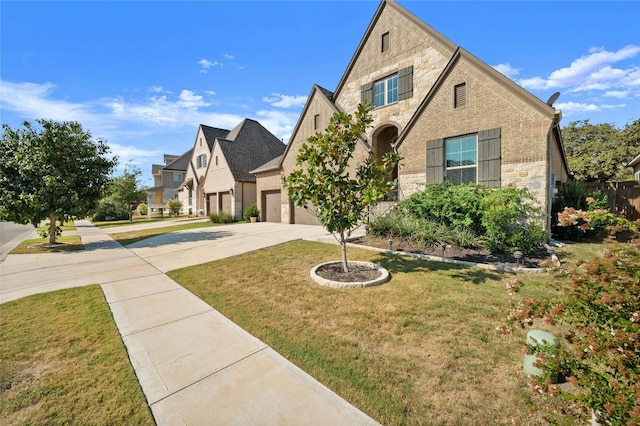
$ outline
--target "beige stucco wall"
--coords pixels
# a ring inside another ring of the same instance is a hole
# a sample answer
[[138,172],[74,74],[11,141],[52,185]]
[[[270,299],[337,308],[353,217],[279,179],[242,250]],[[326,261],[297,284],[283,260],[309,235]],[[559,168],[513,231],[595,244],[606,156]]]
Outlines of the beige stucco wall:
[[[549,132],[553,121],[553,114],[551,110],[545,114],[524,98],[517,95],[498,79],[490,77],[485,70],[480,69],[463,55],[450,73],[444,80],[426,108],[417,120],[400,145],[398,151],[403,158],[400,169],[400,183],[403,196],[408,196],[420,188],[420,175],[426,181],[426,142],[430,140],[458,136],[496,128],[501,128],[501,155],[502,159],[501,176],[502,187],[513,184],[519,187],[527,186],[536,196],[542,206],[546,208],[548,189],[547,177],[549,172],[547,166]],[[466,106],[454,109],[453,104],[453,89],[455,85],[466,82],[468,102]]]
[[193,191],[192,204],[189,203],[188,192],[186,189],[180,193],[179,198],[183,205],[183,213],[188,214],[190,210],[192,214],[197,215],[204,212],[204,198],[202,195],[202,188],[198,188],[199,183],[205,178],[206,167],[197,168],[197,159],[200,154],[205,154],[208,162],[210,155],[209,148],[201,128],[199,126],[195,142],[193,153],[186,173],[185,180],[193,179]]
[[257,198],[256,202],[259,210],[262,212],[264,211],[262,204],[262,196],[261,196],[264,191],[270,191],[281,190],[281,178],[280,169],[278,169],[256,174],[256,194]]

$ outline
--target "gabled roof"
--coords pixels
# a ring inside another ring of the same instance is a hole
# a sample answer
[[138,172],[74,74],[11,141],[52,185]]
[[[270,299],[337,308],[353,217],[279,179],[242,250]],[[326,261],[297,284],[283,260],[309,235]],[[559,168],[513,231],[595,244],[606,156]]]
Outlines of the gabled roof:
[[428,25],[423,21],[398,4],[393,0],[382,0],[362,38],[343,75],[335,91],[334,98],[340,93],[364,47],[377,23],[384,9],[387,7],[393,8],[398,13],[402,15],[429,34],[432,38],[436,40],[453,51],[456,49],[456,45],[443,35]]
[[274,170],[278,170],[280,167],[280,162],[283,156],[284,155],[281,155],[271,160],[255,169],[250,171],[251,174],[261,173]]
[[[314,84],[307,98],[307,100],[299,117],[293,132],[289,141],[290,142],[295,139],[301,125],[303,117],[305,117],[310,106],[311,101],[313,97],[314,92],[318,92],[327,102],[331,106],[335,112],[340,112],[338,107],[332,100],[334,93],[316,84]],[[282,162],[287,155],[290,149],[291,143],[287,144],[287,145],[283,155],[282,156],[280,161],[279,166],[281,166]]]
[[193,147],[191,149],[179,156],[178,156],[166,165],[162,170],[179,171],[186,171],[189,163],[191,159],[193,151]]
[[400,146],[407,135],[438,92],[446,79],[462,58],[468,61],[482,72],[487,77],[508,88],[510,92],[517,96],[541,113],[555,119],[555,110],[547,104],[498,71],[488,65],[461,47],[458,47],[438,78],[414,113],[412,117],[398,137],[396,147]]
[[200,127],[202,130],[204,135],[210,151],[212,150],[216,138],[227,138],[230,131],[225,129],[211,127],[200,123]]
[[627,164],[627,167],[634,167],[639,164],[640,164],[640,154],[637,156],[631,161]]
[[250,171],[281,155],[285,149],[285,144],[255,120],[245,119],[228,134],[229,139],[219,138],[216,141],[221,150],[232,173],[235,181],[251,182],[255,182],[255,177]]

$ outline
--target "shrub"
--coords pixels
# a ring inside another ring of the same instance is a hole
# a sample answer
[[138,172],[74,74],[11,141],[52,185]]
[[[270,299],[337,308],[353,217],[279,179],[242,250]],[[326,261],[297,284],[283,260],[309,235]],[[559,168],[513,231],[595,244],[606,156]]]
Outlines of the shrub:
[[401,202],[398,207],[401,211],[406,212],[416,217],[430,219],[449,227],[471,229],[475,231],[481,231],[481,217],[480,204],[487,190],[484,186],[474,184],[456,185],[448,182],[428,185],[424,191],[413,195],[408,199]]
[[125,220],[129,219],[129,210],[111,196],[107,196],[99,201],[96,211],[93,217],[93,221],[110,221]]
[[[565,395],[599,414],[601,424],[638,424],[640,420],[640,407],[637,403],[640,399],[640,297],[640,240],[636,232],[636,239],[628,243],[614,243],[600,256],[570,270],[560,271],[570,278],[568,285],[564,280],[555,281],[560,297],[553,300],[528,299],[519,303],[508,316],[506,325],[498,328],[502,332],[512,329],[514,325],[533,325],[539,318],[550,324],[561,323],[567,337],[558,352],[540,360],[542,370],[563,374],[569,382],[579,386],[581,391],[572,396]],[[546,375],[537,379],[535,386],[536,391],[564,392],[548,383]]]
[[213,223],[218,223],[222,224],[227,223],[233,223],[234,219],[232,215],[228,213],[224,212],[220,212],[218,213],[211,213],[209,216],[210,221]]
[[183,208],[183,204],[178,200],[172,199],[167,202],[167,208],[172,216],[179,216]]
[[528,254],[548,241],[550,235],[544,228],[544,224],[540,219],[543,215],[541,208],[534,204],[532,196],[528,190],[507,187],[486,192],[481,204],[482,226],[484,230],[483,238],[485,246],[492,251],[502,253],[511,253],[518,251]]
[[249,221],[251,217],[259,217],[260,213],[256,203],[253,203],[244,210],[243,216],[246,221]]
[[[549,236],[544,227],[542,210],[534,204],[533,197],[527,189],[503,188],[489,189],[477,184],[456,185],[446,182],[427,186],[423,192],[417,193],[399,203],[397,208],[399,216],[404,216],[403,220],[395,219],[394,229],[398,232],[399,225],[412,229],[409,234],[426,242],[449,243],[465,247],[475,246],[480,235],[485,247],[494,252],[509,253],[518,250],[525,254],[529,253],[546,242]],[[391,223],[383,223],[378,226],[391,226]]]
[[146,204],[140,204],[139,206],[138,204],[137,210],[140,215],[145,216],[148,214],[148,208]]
[[[586,226],[580,229],[580,225],[584,225],[584,221],[578,220],[578,226],[571,226],[565,221],[563,225],[561,222],[564,218],[560,217],[566,210],[571,208],[575,211],[608,210],[607,196],[603,194],[598,190],[588,190],[584,183],[576,181],[569,181],[562,184],[557,195],[552,204],[551,230],[554,237],[566,240],[578,240],[585,236]],[[573,214],[575,212],[571,211],[564,216]]]

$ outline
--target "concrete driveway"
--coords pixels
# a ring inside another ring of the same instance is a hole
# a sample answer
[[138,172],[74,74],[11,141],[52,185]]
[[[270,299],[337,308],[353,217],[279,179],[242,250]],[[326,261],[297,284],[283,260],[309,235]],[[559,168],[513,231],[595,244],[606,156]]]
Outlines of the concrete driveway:
[[149,276],[175,269],[199,264],[302,238],[330,238],[321,227],[308,225],[288,225],[269,223],[245,223],[187,230],[153,237],[125,247],[105,236],[106,233],[119,233],[134,230],[174,225],[166,222],[143,225],[122,226],[115,228],[97,229],[85,221],[75,221],[85,247],[83,251],[43,254],[8,255],[0,265],[0,304],[33,294],[99,283],[106,283]]
[[195,265],[260,249],[289,241],[300,239],[333,239],[322,227],[310,225],[288,225],[262,222],[258,223],[243,223],[180,231],[149,238],[127,246],[131,251],[163,272],[183,267]]

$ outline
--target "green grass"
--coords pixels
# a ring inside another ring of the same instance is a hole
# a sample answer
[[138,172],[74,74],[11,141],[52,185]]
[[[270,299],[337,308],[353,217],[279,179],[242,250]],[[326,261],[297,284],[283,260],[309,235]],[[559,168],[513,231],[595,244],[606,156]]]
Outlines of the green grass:
[[[312,242],[296,241],[223,260],[169,272],[171,277],[356,406],[383,424],[543,424],[545,397],[531,393],[522,370],[525,331],[519,330],[508,336],[496,335],[495,327],[504,323],[513,297],[506,294],[505,283],[517,275],[349,248],[349,260],[368,260],[381,264],[391,272],[392,280],[383,286],[361,289],[339,290],[320,287],[309,279],[309,270],[320,262],[339,259],[339,247]],[[552,290],[544,284],[555,277],[544,274],[519,275],[526,283],[517,297],[552,296]]]
[[37,295],[2,304],[0,339],[2,343],[0,365],[0,425],[60,425],[64,424],[93,425],[122,424],[153,425],[154,422],[103,294],[99,286],[90,286]]
[[51,246],[48,244],[49,238],[42,238],[23,240],[10,254],[24,254],[47,253],[65,252],[68,251],[83,250],[84,247],[79,236],[75,235],[76,236],[62,236],[55,238],[58,244]]
[[196,222],[194,223],[188,223],[164,227],[117,233],[110,233],[110,236],[114,239],[118,241],[123,245],[128,245],[145,239],[164,234],[184,230],[208,227],[214,226],[218,226],[218,224],[214,224],[210,222]]

